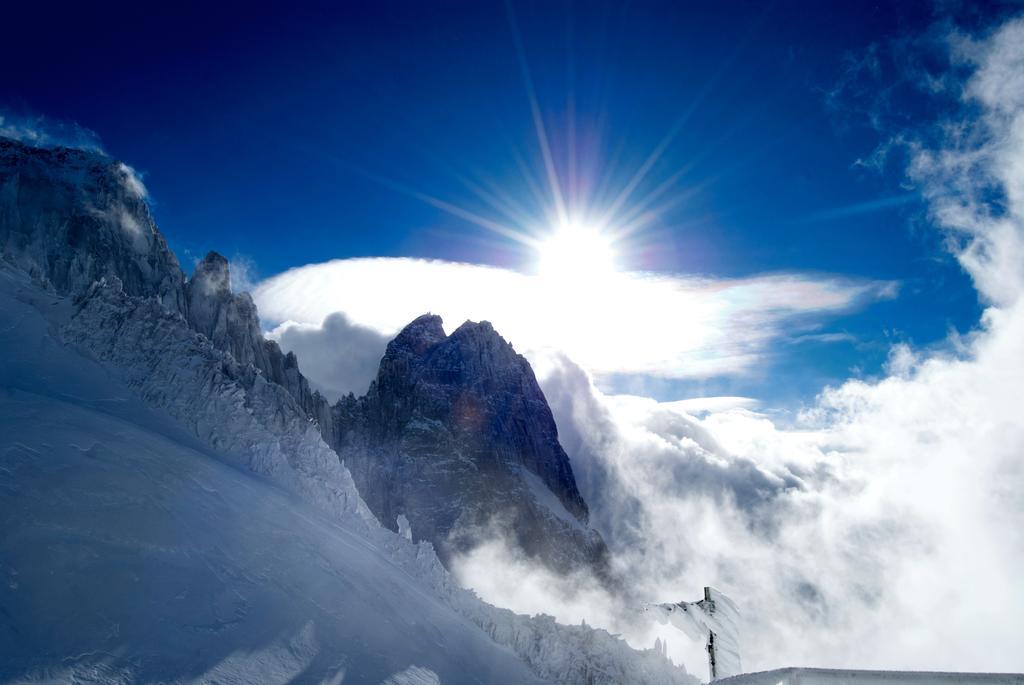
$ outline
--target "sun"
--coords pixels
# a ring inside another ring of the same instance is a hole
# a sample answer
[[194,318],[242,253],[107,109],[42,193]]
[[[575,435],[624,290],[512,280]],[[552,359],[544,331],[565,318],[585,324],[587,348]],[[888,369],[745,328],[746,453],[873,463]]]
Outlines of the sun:
[[609,276],[616,272],[616,255],[612,238],[600,230],[582,223],[567,222],[539,241],[536,246],[538,274],[545,279],[576,282],[593,282]]

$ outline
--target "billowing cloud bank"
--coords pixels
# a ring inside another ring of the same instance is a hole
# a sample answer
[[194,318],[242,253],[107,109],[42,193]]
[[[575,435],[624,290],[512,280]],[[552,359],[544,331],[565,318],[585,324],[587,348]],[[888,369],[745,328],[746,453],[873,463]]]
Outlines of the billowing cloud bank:
[[[700,674],[704,656],[680,634],[645,623],[632,609],[641,601],[695,600],[704,584],[715,584],[738,600],[747,618],[741,645],[747,670],[789,665],[1024,671],[1024,384],[1024,21],[1016,20],[977,40],[954,34],[950,41],[954,72],[966,72],[958,117],[896,140],[910,152],[909,178],[929,202],[933,221],[972,278],[987,308],[974,333],[948,341],[943,351],[923,354],[902,345],[892,349],[887,378],[826,389],[794,425],[781,426],[737,399],[730,408],[691,405],[601,394],[590,379],[608,369],[676,374],[744,371],[788,321],[842,307],[877,292],[877,286],[798,277],[718,283],[630,275],[629,298],[583,300],[577,309],[517,273],[481,267],[402,260],[356,260],[306,267],[265,283],[256,290],[262,314],[278,321],[292,319],[317,327],[326,315],[341,309],[355,322],[388,333],[423,311],[439,311],[452,326],[467,318],[489,318],[522,350],[546,331],[557,334],[562,352],[537,350],[532,357],[596,524],[606,536],[628,588],[614,597],[589,578],[555,578],[512,557],[497,539],[460,561],[460,577],[498,605],[606,626],[647,647],[657,635],[669,641],[669,652]],[[624,365],[625,349],[638,352]]]
[[701,377],[744,372],[757,362],[769,344],[790,330],[810,327],[823,316],[851,308],[865,301],[893,295],[895,284],[793,274],[734,280],[716,280],[621,272],[591,283],[552,282],[544,278],[493,267],[437,261],[381,258],[340,260],[297,268],[258,284],[253,293],[263,318],[275,324],[287,322],[318,326],[332,313],[342,311],[351,322],[391,336],[417,316],[427,312],[439,313],[450,330],[467,320],[488,320],[521,351],[528,354],[548,349],[561,350],[593,373],[639,373],[670,377]]
[[[975,332],[950,342],[945,352],[923,355],[901,346],[892,350],[888,377],[878,382],[852,381],[824,391],[794,426],[780,427],[764,416],[739,407],[695,418],[682,407],[639,398],[603,396],[577,366],[557,356],[542,369],[543,384],[599,528],[607,535],[635,597],[611,598],[585,579],[554,579],[525,566],[494,544],[462,560],[461,577],[494,601],[523,609],[557,612],[562,619],[604,622],[642,643],[654,634],[626,610],[627,601],[694,599],[706,582],[731,593],[745,611],[744,666],[750,670],[788,665],[1024,671],[1024,401],[1024,20],[1016,20],[982,40],[951,37],[953,62],[971,73],[962,90],[960,116],[914,138],[909,175],[929,200],[932,216],[988,306]],[[700,654],[684,651],[678,635],[669,637],[670,652],[687,658],[689,668],[700,673]]]

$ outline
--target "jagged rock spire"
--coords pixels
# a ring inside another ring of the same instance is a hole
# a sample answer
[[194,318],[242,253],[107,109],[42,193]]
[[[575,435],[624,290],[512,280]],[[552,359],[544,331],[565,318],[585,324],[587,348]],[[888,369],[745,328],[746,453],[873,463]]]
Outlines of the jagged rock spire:
[[431,313],[427,313],[418,317],[404,327],[394,339],[388,344],[388,353],[392,354],[400,350],[407,351],[417,355],[423,354],[429,348],[446,339],[446,335],[443,328],[443,321],[441,317]]
[[225,257],[214,251],[210,251],[197,265],[190,282],[195,286],[201,286],[208,295],[221,294],[230,294],[231,289],[230,282],[229,262]]
[[348,402],[337,414],[339,449],[369,507],[386,526],[402,514],[408,517],[415,537],[432,541],[445,561],[461,550],[476,545],[481,531],[494,524],[521,549],[560,570],[600,563],[606,550],[598,535],[586,527],[589,512],[576,484],[569,458],[559,443],[555,421],[529,364],[488,322],[466,322],[446,336],[439,316],[427,313],[408,324],[389,344],[367,396],[357,403]]
[[0,257],[35,276],[58,293],[71,295],[83,292],[99,279],[117,277],[128,295],[159,298],[167,309],[185,314],[183,292],[185,278],[176,259],[154,223],[145,200],[132,185],[123,165],[102,153],[64,148],[36,148],[8,138],[0,138]]

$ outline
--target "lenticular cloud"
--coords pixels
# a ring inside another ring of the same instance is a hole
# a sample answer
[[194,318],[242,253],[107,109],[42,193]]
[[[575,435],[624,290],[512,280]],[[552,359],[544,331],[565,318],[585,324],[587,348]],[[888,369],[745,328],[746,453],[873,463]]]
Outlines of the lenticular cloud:
[[893,296],[895,284],[834,277],[784,274],[734,280],[715,280],[642,273],[618,273],[589,283],[572,283],[487,266],[413,259],[349,259],[296,268],[260,283],[253,293],[263,318],[275,324],[286,322],[318,326],[332,313],[343,312],[351,322],[391,335],[418,315],[428,312],[440,314],[450,330],[466,320],[488,320],[521,351],[560,350],[594,373],[637,373],[678,378],[742,373],[757,363],[768,346],[791,330],[813,325],[826,316],[851,309],[870,300]]

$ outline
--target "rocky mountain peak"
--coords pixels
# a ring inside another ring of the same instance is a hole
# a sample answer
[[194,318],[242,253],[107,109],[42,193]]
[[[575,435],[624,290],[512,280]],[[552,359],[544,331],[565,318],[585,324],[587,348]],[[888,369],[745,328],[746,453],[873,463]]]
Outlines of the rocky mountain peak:
[[128,167],[99,152],[57,147],[51,148],[34,147],[11,139],[0,138],[0,256],[28,272],[62,295],[80,293],[102,278],[118,277],[129,295],[158,297],[167,308],[184,314],[183,290],[184,278],[178,263],[152,219],[140,181]]
[[482,351],[487,350],[494,354],[500,354],[505,353],[505,361],[510,362],[517,356],[511,344],[506,341],[495,329],[489,321],[476,322],[467,320],[454,331],[450,337],[455,345],[466,351]]
[[417,356],[421,355],[433,346],[446,339],[446,335],[443,328],[443,321],[441,317],[431,313],[427,313],[418,317],[404,327],[392,341],[388,344],[387,353],[391,355],[399,353],[409,353]]
[[252,364],[268,379],[285,387],[310,415],[320,419],[330,412],[324,401],[311,392],[294,356],[283,355],[275,342],[263,339],[256,307],[248,294],[232,294],[228,259],[213,251],[197,265],[192,278],[187,279],[151,216],[144,188],[135,173],[127,166],[101,152],[59,147],[37,147],[0,137],[0,258],[22,269],[59,294],[74,295],[87,291],[96,281],[117,279],[127,296],[156,297],[165,308],[183,317],[191,329],[206,336],[216,348],[229,353],[243,366]]
[[[210,252],[197,266],[186,287],[188,306],[188,320],[194,329],[205,335],[220,347],[230,338],[234,341],[240,337],[253,338],[259,334],[259,322],[255,306],[246,294],[235,295],[231,292],[228,260],[216,252]],[[240,350],[231,349],[238,359]],[[252,359],[240,359],[244,364]],[[252,340],[247,340],[242,344],[250,344]],[[225,348],[231,348],[232,344],[225,344]]]
[[565,571],[577,564],[597,564],[604,552],[603,542],[585,527],[589,511],[578,490],[568,457],[559,443],[554,419],[529,363],[487,322],[465,322],[449,336],[444,335],[441,317],[427,313],[407,325],[389,345],[368,394],[357,405],[338,413],[338,448],[369,506],[385,525],[394,526],[398,515],[406,515],[415,536],[435,543],[443,559],[474,545],[473,534],[500,520],[509,528],[508,535],[524,550]]
[[190,282],[196,287],[201,287],[205,294],[212,295],[230,295],[231,290],[230,281],[229,262],[225,257],[214,251],[210,251],[196,267]]

